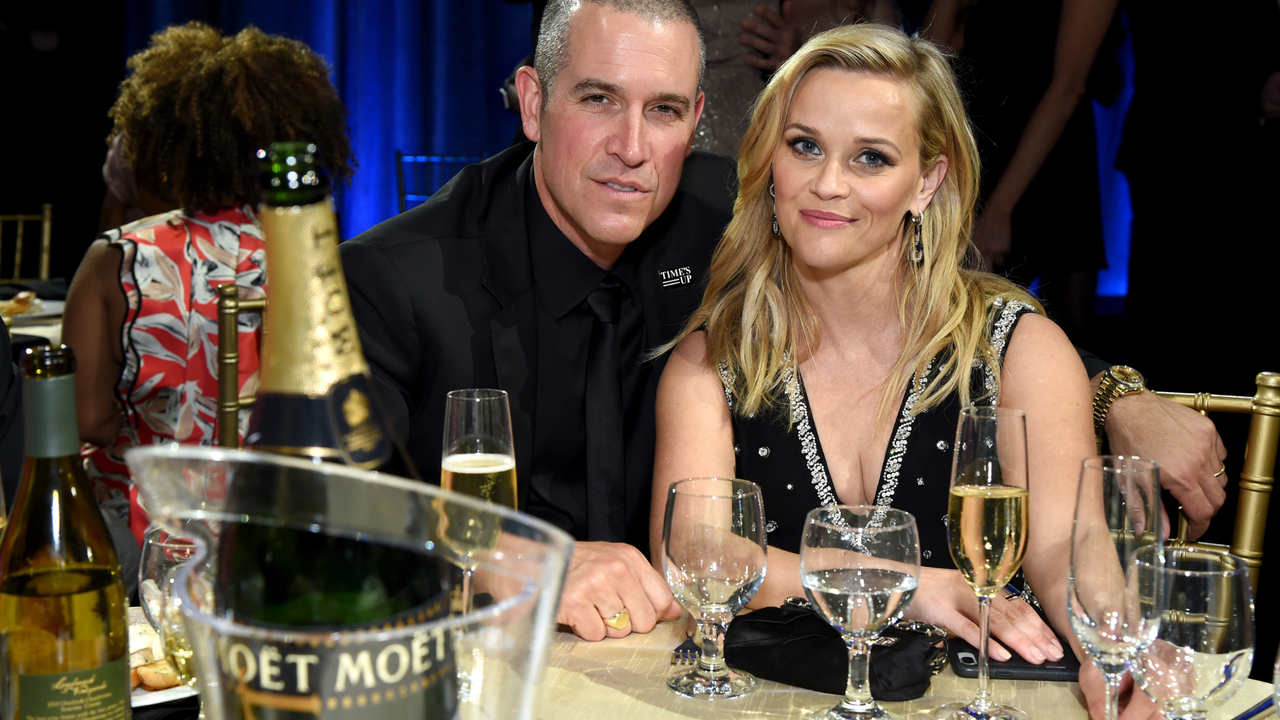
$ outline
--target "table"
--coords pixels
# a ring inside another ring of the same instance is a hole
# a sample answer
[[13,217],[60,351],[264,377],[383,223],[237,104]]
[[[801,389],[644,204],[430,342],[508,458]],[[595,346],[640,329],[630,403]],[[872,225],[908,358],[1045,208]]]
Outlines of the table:
[[[766,681],[750,696],[737,700],[709,703],[680,698],[666,689],[665,678],[674,671],[669,664],[671,650],[684,639],[684,621],[662,623],[652,633],[596,643],[585,642],[567,633],[559,633],[551,646],[543,686],[539,720],[636,720],[806,718],[835,704],[840,698]],[[1072,683],[996,680],[991,685],[995,700],[1015,705],[1036,719],[1087,720],[1078,685]],[[959,678],[948,669],[934,678],[929,694],[912,702],[883,704],[895,718],[919,717],[946,702],[972,699],[977,681]],[[1270,684],[1251,680],[1231,699],[1210,716],[1214,720],[1229,720],[1273,692]]]

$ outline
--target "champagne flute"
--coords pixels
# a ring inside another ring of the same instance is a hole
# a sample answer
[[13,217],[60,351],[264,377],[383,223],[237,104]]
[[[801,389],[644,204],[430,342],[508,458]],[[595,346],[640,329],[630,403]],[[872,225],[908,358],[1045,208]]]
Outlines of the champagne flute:
[[[464,389],[448,392],[446,405],[441,470],[441,487],[513,509],[517,508],[517,486],[508,394],[498,389]],[[501,529],[492,518],[482,518],[458,508],[453,512],[446,511],[445,541],[468,560],[463,567],[461,611],[470,612],[473,600],[471,586],[474,564],[468,561],[476,551],[495,547]]]
[[672,483],[667,497],[662,542],[662,566],[673,595],[697,620],[702,639],[702,650],[696,667],[668,678],[667,687],[680,696],[711,700],[743,697],[756,689],[758,681],[751,675],[728,668],[723,657],[723,637],[728,623],[754,596],[764,579],[767,563],[764,514],[760,489],[753,483],[741,479],[693,478]]
[[1107,683],[1106,720],[1116,720],[1121,680],[1130,667],[1139,648],[1151,640],[1149,626],[1144,637],[1127,591],[1135,550],[1148,546],[1161,548],[1159,471],[1155,463],[1134,457],[1098,456],[1083,460],[1073,526],[1071,555],[1067,589],[1067,607],[1071,625],[1085,652],[1102,673]]
[[1133,668],[1134,678],[1145,693],[1152,698],[1168,720],[1206,720],[1209,707],[1229,699],[1244,684],[1250,673],[1253,657],[1253,603],[1247,563],[1228,553],[1189,548],[1146,546],[1135,551],[1132,587],[1133,599],[1145,631],[1154,635],[1154,640],[1139,649]]
[[920,555],[918,532],[915,518],[907,512],[878,506],[834,506],[812,510],[806,518],[800,553],[800,571],[806,595],[826,620],[839,631],[849,646],[849,676],[844,700],[819,717],[825,720],[865,720],[890,717],[871,697],[869,679],[871,645],[883,629],[903,616],[919,583]]
[[992,701],[990,693],[988,672],[990,607],[993,598],[1013,577],[1021,565],[1026,548],[1028,510],[1027,459],[1025,414],[1019,409],[971,406],[961,409],[956,437],[947,525],[951,557],[980,600],[979,682],[976,697],[972,702],[947,704],[935,711],[934,717],[975,720],[1027,718],[1021,710]]

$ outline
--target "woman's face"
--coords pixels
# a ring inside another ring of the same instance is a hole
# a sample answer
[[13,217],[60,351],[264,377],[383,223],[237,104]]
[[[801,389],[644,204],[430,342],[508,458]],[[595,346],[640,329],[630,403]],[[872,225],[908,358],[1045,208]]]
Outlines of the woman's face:
[[871,74],[819,68],[808,73],[796,88],[772,167],[778,224],[802,276],[821,277],[837,274],[855,266],[898,262],[905,212],[919,213],[928,203],[947,166],[944,157],[926,173],[920,169],[920,143],[914,119],[914,100],[911,89],[893,80]]

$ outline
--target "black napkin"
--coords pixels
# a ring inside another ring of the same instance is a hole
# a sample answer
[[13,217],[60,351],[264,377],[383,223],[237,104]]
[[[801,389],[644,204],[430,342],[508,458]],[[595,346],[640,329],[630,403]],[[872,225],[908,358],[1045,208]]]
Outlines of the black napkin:
[[[814,611],[807,601],[793,598],[781,607],[762,609],[734,618],[726,633],[724,647],[726,663],[761,678],[825,693],[844,694],[848,676],[848,646],[836,630]],[[905,701],[923,696],[929,688],[932,675],[946,664],[946,643],[940,631],[931,632],[911,627],[890,626],[881,633],[883,640],[872,648],[869,678],[872,697],[886,701]]]
[[38,298],[53,300],[65,300],[67,293],[67,281],[63,278],[52,278],[48,280],[33,280],[0,284],[0,300],[6,300],[11,299],[22,291],[29,290],[35,292]]
[[199,714],[199,696],[194,696],[178,700],[134,709],[132,713],[133,720],[195,720]]

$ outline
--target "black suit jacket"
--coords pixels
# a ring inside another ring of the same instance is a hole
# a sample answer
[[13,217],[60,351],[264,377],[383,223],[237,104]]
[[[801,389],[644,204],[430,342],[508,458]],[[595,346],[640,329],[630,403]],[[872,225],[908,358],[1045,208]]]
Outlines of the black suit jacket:
[[[341,245],[341,253],[360,336],[386,411],[423,477],[433,479],[440,461],[445,396],[451,389],[497,386],[510,394],[518,478],[530,478],[536,403],[555,400],[537,397],[537,322],[525,209],[533,146],[527,142],[465,169],[424,204],[387,221]],[[735,188],[734,167],[728,158],[694,152],[685,162],[681,183],[667,210],[635,241],[643,252],[638,265],[647,340],[655,346],[672,338],[698,304],[713,249],[731,217]],[[654,438],[653,405],[664,358],[659,358],[646,390],[647,448],[628,448],[628,455],[643,454],[643,463],[628,462],[628,476],[645,478],[626,487],[628,538],[646,548]],[[527,507],[528,483],[519,483],[520,507]],[[584,432],[585,428],[557,428],[557,432]]]

